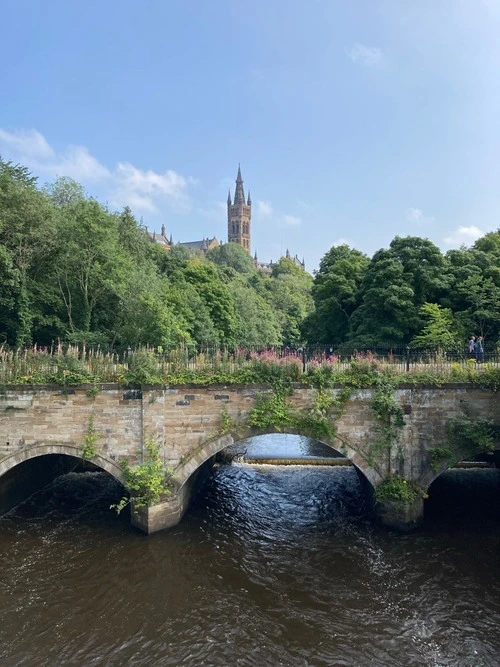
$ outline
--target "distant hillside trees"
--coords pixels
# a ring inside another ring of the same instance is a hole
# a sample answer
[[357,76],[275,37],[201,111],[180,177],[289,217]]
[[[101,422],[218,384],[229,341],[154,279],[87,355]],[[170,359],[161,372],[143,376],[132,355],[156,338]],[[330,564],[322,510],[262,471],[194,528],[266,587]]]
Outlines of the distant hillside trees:
[[180,345],[210,346],[221,345],[262,347],[301,344],[300,324],[313,307],[310,292],[312,277],[290,264],[277,265],[276,276],[264,276],[257,272],[248,253],[237,244],[227,244],[214,249],[207,256],[175,245],[169,253],[149,242],[129,207],[120,212],[111,211],[87,195],[79,184],[63,178],[41,190],[26,168],[0,160],[0,343],[16,346],[33,344],[48,345],[57,340],[119,346],[146,344],[165,348]]
[[129,207],[120,212],[112,211],[87,195],[81,185],[65,177],[41,189],[25,167],[0,160],[0,344],[19,346],[34,344],[49,345],[55,340],[117,346],[142,345],[173,347],[180,345],[262,347],[281,345],[296,348],[306,344],[341,345],[367,347],[427,344],[442,348],[460,347],[473,334],[482,335],[490,346],[500,338],[500,230],[487,234],[470,247],[443,253],[429,240],[417,237],[395,238],[387,248],[379,249],[372,258],[344,244],[326,251],[314,278],[285,257],[274,265],[270,276],[256,270],[252,259],[240,245],[228,242],[204,254],[174,245],[169,252],[148,240]]

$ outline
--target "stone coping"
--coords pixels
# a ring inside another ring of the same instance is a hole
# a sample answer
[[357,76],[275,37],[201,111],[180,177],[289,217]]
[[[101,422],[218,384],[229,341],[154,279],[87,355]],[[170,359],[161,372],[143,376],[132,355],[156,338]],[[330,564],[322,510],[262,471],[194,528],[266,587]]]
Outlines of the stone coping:
[[[228,390],[240,391],[247,389],[268,389],[273,386],[269,383],[245,383],[225,384],[221,383],[207,384],[194,384],[190,383],[173,385],[165,384],[158,384],[135,386],[130,386],[119,383],[95,383],[78,385],[38,384],[20,384],[4,385],[0,391],[0,400],[6,390],[19,392],[28,391],[56,391],[62,394],[69,394],[78,390],[86,390],[97,386],[102,391],[152,390],[175,389],[184,390],[193,389],[213,391]],[[490,388],[485,388],[473,382],[445,382],[438,384],[426,383],[416,384],[408,382],[397,385],[394,390],[409,390],[472,389],[487,391],[494,391]],[[295,382],[290,385],[295,389],[316,389],[312,384]],[[327,389],[341,389],[349,385],[342,383],[335,383]],[[355,391],[376,389],[374,386],[350,387]]]

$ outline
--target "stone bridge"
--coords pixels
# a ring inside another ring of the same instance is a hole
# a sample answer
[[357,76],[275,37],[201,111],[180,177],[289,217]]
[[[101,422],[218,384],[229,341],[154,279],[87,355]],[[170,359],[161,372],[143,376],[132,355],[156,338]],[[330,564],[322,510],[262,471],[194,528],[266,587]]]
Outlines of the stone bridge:
[[[114,385],[103,385],[97,395],[87,387],[66,388],[43,386],[9,388],[0,395],[0,494],[2,477],[32,458],[41,471],[44,458],[56,454],[81,459],[83,445],[90,426],[95,433],[97,454],[91,462],[122,481],[121,460],[126,459],[132,464],[142,462],[146,441],[153,440],[159,444],[165,463],[174,470],[175,488],[168,500],[145,511],[132,512],[132,522],[148,533],[178,524],[187,508],[195,482],[209,470],[217,453],[244,437],[272,431],[252,431],[244,426],[249,411],[254,408],[257,394],[271,391],[269,387],[250,385],[227,386],[124,389]],[[396,474],[427,489],[442,470],[436,471],[431,464],[429,449],[447,445],[446,421],[462,414],[465,406],[478,418],[486,418],[498,424],[500,420],[498,394],[462,384],[439,387],[400,388],[395,391],[395,397],[404,410],[405,424],[398,436],[397,445],[373,455],[373,445],[377,437],[377,422],[371,407],[374,389],[354,390],[341,415],[335,422],[336,434],[334,439],[323,443],[349,458],[371,485],[375,486],[390,474]],[[318,390],[302,385],[296,385],[289,400],[293,409],[306,413],[313,407]],[[409,524],[419,519],[424,510],[421,502],[408,519]],[[226,432],[227,415],[240,426],[232,432]],[[0,495],[0,505],[5,512],[8,507]],[[20,500],[13,494],[10,506]]]

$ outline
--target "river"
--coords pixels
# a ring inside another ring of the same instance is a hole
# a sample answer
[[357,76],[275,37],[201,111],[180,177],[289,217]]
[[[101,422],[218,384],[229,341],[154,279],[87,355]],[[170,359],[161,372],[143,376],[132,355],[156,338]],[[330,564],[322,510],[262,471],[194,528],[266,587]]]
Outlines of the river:
[[[0,618],[0,664],[8,666],[178,666],[310,666],[499,666],[500,649],[500,510],[499,506],[500,470],[450,471],[432,488],[423,529],[404,536],[379,529],[371,522],[369,504],[354,467],[284,467],[235,464],[217,466],[178,528],[148,537],[130,528],[126,511],[118,517],[108,507],[122,495],[121,487],[105,473],[67,474],[0,519],[0,567],[2,587]],[[324,455],[314,446],[288,436],[272,436],[270,440],[247,442],[245,448],[262,453]]]

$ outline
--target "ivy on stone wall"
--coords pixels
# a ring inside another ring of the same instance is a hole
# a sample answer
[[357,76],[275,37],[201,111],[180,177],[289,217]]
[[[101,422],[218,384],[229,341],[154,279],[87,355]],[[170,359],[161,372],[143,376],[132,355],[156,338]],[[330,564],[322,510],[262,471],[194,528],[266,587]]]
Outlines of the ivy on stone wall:
[[431,466],[434,471],[438,472],[452,466],[467,457],[475,457],[481,454],[492,454],[496,447],[493,425],[490,420],[477,417],[474,413],[474,409],[467,402],[462,405],[462,414],[457,417],[450,418],[446,423],[447,437],[447,443],[427,450],[431,458]]
[[97,440],[100,438],[100,435],[95,432],[95,426],[94,424],[95,418],[93,413],[90,417],[88,426],[85,434],[83,443],[80,449],[82,459],[90,460],[94,459],[98,454],[98,449],[96,445]]
[[[400,436],[405,424],[403,410],[395,395],[396,384],[393,379],[386,376],[381,376],[376,383],[371,405],[371,410],[375,420],[374,441],[370,444],[366,458],[368,464],[381,472],[379,465],[382,455],[386,452],[389,472],[391,474],[391,464],[394,446],[398,444]],[[400,447],[400,458],[403,454]]]
[[298,411],[293,409],[290,400],[294,390],[291,383],[275,382],[272,391],[257,395],[255,407],[250,410],[246,422],[247,427],[265,431],[271,429],[280,432],[286,430],[297,431],[304,435],[328,442],[332,442],[336,435],[335,421],[340,418],[351,394],[351,389],[345,387],[336,393],[332,390],[318,389],[313,401],[311,408]]

